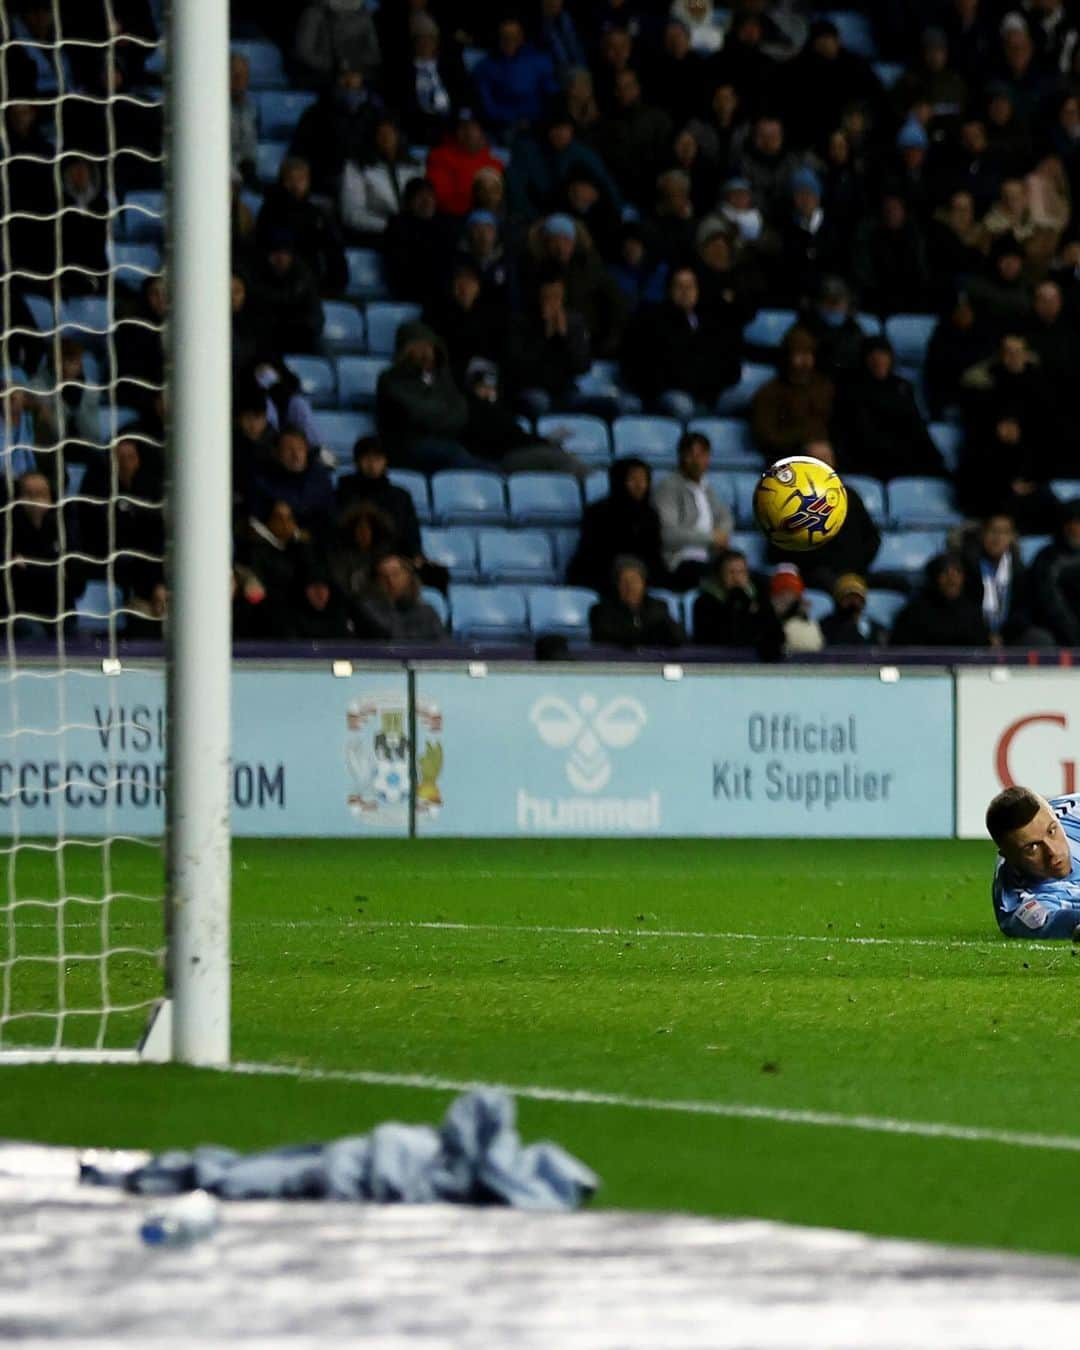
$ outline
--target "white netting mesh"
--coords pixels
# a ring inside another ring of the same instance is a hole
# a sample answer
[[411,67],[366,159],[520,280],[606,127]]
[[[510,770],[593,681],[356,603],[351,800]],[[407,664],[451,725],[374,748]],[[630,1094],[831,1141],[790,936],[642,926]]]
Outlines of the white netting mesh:
[[165,691],[155,650],[140,664],[120,645],[129,639],[160,639],[165,607],[163,497],[164,296],[161,95],[151,73],[160,56],[160,12],[123,0],[20,0],[0,6],[0,618],[0,866],[0,1052],[15,1046],[99,1049],[133,1045],[162,986],[161,853]]

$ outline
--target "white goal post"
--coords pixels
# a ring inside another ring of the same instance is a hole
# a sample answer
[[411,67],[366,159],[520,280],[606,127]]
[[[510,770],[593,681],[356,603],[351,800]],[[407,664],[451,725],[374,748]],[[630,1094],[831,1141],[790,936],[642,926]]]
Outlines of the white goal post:
[[[0,606],[0,1062],[166,1059],[201,1065],[226,1065],[230,1055],[231,329],[230,301],[229,8],[227,0],[172,0],[160,37],[165,105],[164,267],[168,298],[164,324],[131,317],[117,283],[121,245],[134,237],[122,221],[157,214],[117,182],[118,154],[157,160],[118,141],[119,114],[157,106],[116,77],[118,43],[157,49],[159,42],[119,32],[111,0],[90,0],[105,20],[101,40],[64,33],[60,0],[51,0],[51,30],[27,29],[16,7],[0,5]],[[161,660],[127,656],[122,624],[142,615],[120,583],[124,561],[165,565],[165,679],[161,781],[146,789],[165,813],[164,865],[153,879],[159,847],[113,817],[143,786],[115,747],[147,731],[120,690],[160,685]],[[123,540],[117,523],[123,510],[159,509],[120,476],[121,443],[160,450],[161,434],[124,426],[118,388],[118,321],[164,334],[165,384],[128,379],[125,387],[165,395],[165,556]],[[91,217],[94,206],[65,194],[70,161],[89,163],[106,199],[108,266],[89,267],[65,255],[68,225]],[[43,514],[57,527],[56,561],[24,558],[16,543],[24,517]],[[106,542],[95,555],[67,525],[83,508],[99,508],[107,519]],[[55,578],[55,603],[28,610],[21,587],[28,566]],[[19,242],[32,230],[49,232],[48,269],[19,262]],[[27,169],[53,185],[52,209],[27,204],[16,185]],[[71,392],[101,408],[100,432],[75,425]],[[99,116],[107,138],[91,150],[79,135],[78,116]],[[62,344],[74,336],[86,342],[85,368],[71,375]],[[102,86],[79,84],[74,60],[101,62]],[[71,580],[73,569],[100,578],[91,603]],[[18,64],[37,71],[37,85],[15,87],[9,76]],[[25,371],[12,354],[32,348],[45,354]],[[90,821],[71,805],[92,799],[103,808]],[[96,654],[70,635],[99,632]],[[97,735],[102,761],[89,765],[86,747]],[[126,857],[141,849],[131,882],[123,874]],[[155,274],[127,258],[126,277]],[[86,487],[96,468],[97,497]],[[40,790],[26,790],[29,769]]]

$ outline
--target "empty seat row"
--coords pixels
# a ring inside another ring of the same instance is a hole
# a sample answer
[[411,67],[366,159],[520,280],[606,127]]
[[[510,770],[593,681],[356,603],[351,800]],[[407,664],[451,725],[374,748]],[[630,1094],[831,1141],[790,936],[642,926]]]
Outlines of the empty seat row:
[[[922,367],[930,339],[938,320],[937,315],[921,313],[896,314],[886,319],[884,323],[874,315],[860,313],[855,315],[856,321],[866,337],[878,336],[883,333],[894,349],[897,367]],[[743,329],[743,338],[751,347],[769,350],[779,348],[785,334],[798,320],[799,316],[794,309],[763,308]]]

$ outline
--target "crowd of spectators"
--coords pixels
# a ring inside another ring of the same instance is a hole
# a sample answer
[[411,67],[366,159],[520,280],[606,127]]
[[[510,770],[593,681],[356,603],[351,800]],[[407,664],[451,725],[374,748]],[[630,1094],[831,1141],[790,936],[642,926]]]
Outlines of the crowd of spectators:
[[[1080,6],[1072,0],[924,0],[867,6],[877,61],[846,45],[843,26],[802,0],[589,0],[523,0],[514,6],[466,0],[283,0],[271,7],[236,2],[233,16],[278,43],[292,88],[314,93],[294,125],[279,173],[254,212],[245,197],[257,185],[258,129],[246,57],[231,57],[233,220],[235,635],[256,639],[439,639],[444,627],[422,590],[447,590],[448,570],[426,556],[412,498],[388,479],[390,469],[550,470],[585,480],[587,465],[534,427],[545,414],[710,416],[753,358],[777,365],[748,408],[749,435],[762,460],[803,452],[885,484],[914,474],[950,481],[963,520],[887,633],[866,611],[881,534],[854,486],[846,528],[804,565],[773,551],[762,572],[733,543],[733,514],[711,480],[708,436],[685,432],[674,470],[662,475],[634,455],[612,464],[610,495],[587,506],[566,580],[599,593],[590,617],[594,640],[629,647],[693,643],[754,648],[768,655],[840,645],[1080,644],[1080,505],[1058,501],[1051,482],[1080,475]],[[125,304],[112,346],[119,401],[139,416],[108,453],[87,448],[78,505],[59,507],[56,432],[92,443],[98,395],[80,386],[88,353],[76,340],[34,348],[28,305],[52,287],[58,236],[28,217],[62,210],[63,296],[105,293],[109,207],[132,189],[161,186],[161,113],[135,100],[114,105],[124,144],[141,153],[106,156],[111,130],[95,95],[146,81],[147,41],[156,37],[151,0],[111,0],[120,42],[64,49],[63,67],[32,45],[7,47],[6,170],[0,188],[6,225],[5,306],[26,337],[7,348],[41,393],[8,376],[0,420],[0,455],[20,503],[11,512],[9,605],[52,620],[89,577],[107,575],[125,591],[131,633],[154,631],[167,611],[161,526],[165,285],[153,276]],[[356,444],[354,473],[336,476],[320,445],[317,420],[286,357],[323,351],[324,304],[346,294],[348,247],[378,249],[392,298],[418,304],[421,318],[402,324],[374,400],[377,434]],[[48,42],[59,11],[66,36],[97,38],[96,3],[15,0],[12,37]],[[864,323],[909,312],[939,315],[919,372],[903,367],[887,338]],[[743,332],[762,308],[795,311],[778,347],[755,351]],[[61,78],[87,105],[59,129],[42,103]],[[959,459],[947,465],[927,427],[943,419],[961,427]],[[831,593],[835,607],[820,623],[807,604],[807,586]],[[615,363],[609,387],[580,383],[596,361]],[[1027,566],[1023,537],[1052,536]],[[62,173],[43,166],[62,134]],[[696,594],[684,609],[654,591]]]

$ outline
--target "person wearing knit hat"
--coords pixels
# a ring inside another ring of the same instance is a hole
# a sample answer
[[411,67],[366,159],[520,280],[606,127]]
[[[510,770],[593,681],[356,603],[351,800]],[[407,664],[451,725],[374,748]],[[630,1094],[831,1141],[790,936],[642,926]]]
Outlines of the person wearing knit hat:
[[831,215],[822,205],[822,181],[811,168],[803,167],[794,173],[790,181],[791,207],[781,220],[779,230],[781,255],[777,272],[777,281],[783,300],[794,307],[800,306],[817,291],[822,273],[838,269],[844,264],[841,255],[842,243],[833,226]]
[[810,653],[821,651],[825,644],[819,623],[812,618],[805,600],[805,585],[798,566],[792,563],[781,563],[775,567],[770,579],[770,599],[772,607],[783,628],[785,649],[789,652]]
[[901,128],[897,136],[896,145],[900,151],[917,150],[926,151],[929,147],[929,138],[925,129],[917,119],[909,118]]
[[866,614],[867,586],[863,577],[856,573],[846,573],[839,577],[833,589],[834,609],[821,620],[821,628],[827,646],[884,646],[887,634],[885,628]]

